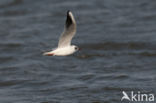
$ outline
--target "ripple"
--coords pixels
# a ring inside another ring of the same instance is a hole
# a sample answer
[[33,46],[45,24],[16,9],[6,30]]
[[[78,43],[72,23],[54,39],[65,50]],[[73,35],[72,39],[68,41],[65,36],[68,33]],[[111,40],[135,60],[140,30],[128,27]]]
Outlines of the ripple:
[[[94,103],[102,103],[104,102],[96,101],[91,102]],[[106,102],[104,103],[108,103],[110,102]]]
[[86,44],[79,46],[83,49],[84,48],[88,49],[101,50],[120,50],[127,49],[134,50],[145,49],[156,50],[155,48],[156,46],[155,44],[146,42],[106,42],[102,43],[98,43],[90,44]]
[[138,53],[127,53],[130,55],[137,55],[141,56],[154,57],[156,56],[156,52],[142,52]]
[[82,59],[86,59],[94,57],[103,57],[107,55],[101,54],[82,54],[78,56],[77,57],[77,58]]
[[21,44],[19,43],[9,43],[5,44],[0,44],[2,46],[12,47],[13,48],[21,46]]
[[14,60],[14,58],[10,56],[8,57],[4,56],[6,57],[0,57],[0,62],[2,63],[6,63],[6,62]]
[[7,81],[1,81],[0,83],[0,87],[12,86],[20,84],[25,82],[25,80],[11,80]]
[[0,5],[0,8],[6,8],[12,6],[18,5],[22,3],[22,0],[11,0],[13,1],[5,4]]
[[27,11],[23,10],[9,10],[11,11],[6,11],[2,13],[0,13],[1,16],[6,16],[4,17],[9,16],[7,17],[14,16],[23,15],[27,13]]
[[87,74],[85,74],[81,75],[79,79],[85,81],[85,80],[89,80],[95,77],[95,74],[89,73]]
[[122,79],[126,79],[130,77],[126,74],[121,74],[116,76],[115,75],[114,79],[120,79],[118,80]]

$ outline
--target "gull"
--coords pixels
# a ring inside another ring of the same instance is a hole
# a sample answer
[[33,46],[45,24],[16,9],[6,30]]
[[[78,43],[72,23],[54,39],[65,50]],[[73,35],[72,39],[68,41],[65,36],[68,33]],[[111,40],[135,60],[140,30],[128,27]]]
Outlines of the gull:
[[51,51],[43,53],[43,55],[50,56],[65,56],[70,55],[79,50],[78,46],[72,45],[71,46],[71,41],[74,36],[76,32],[76,22],[72,13],[69,9],[67,12],[67,16],[64,30],[59,39],[58,46],[56,49],[54,49]]

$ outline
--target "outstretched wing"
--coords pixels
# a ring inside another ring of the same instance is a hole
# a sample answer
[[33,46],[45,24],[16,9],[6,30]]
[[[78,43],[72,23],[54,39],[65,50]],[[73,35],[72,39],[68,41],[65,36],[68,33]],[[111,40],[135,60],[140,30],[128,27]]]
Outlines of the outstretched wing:
[[74,36],[76,32],[76,22],[73,15],[71,11],[67,11],[67,17],[65,25],[65,28],[59,39],[58,46],[58,48],[65,47],[65,46],[69,46],[71,43],[71,41]]

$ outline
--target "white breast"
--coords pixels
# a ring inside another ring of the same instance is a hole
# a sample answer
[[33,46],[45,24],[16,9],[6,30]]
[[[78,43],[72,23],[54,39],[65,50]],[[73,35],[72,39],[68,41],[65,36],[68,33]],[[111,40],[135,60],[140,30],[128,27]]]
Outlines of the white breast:
[[53,51],[51,51],[55,54],[53,55],[60,56],[64,56],[69,55],[73,53],[74,53],[75,50],[70,47],[65,47],[63,48],[58,48]]

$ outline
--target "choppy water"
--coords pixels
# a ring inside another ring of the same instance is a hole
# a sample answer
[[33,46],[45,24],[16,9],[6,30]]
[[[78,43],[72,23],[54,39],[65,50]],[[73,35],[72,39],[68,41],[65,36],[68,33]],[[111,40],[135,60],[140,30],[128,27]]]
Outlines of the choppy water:
[[[122,91],[140,91],[144,93],[154,93],[156,96],[156,5],[156,0],[81,0],[77,1],[71,0],[1,0],[0,3],[0,79],[0,102],[3,103],[119,103],[122,96]],[[42,56],[42,52],[49,50],[54,47],[56,47],[58,38],[63,30],[66,17],[66,10],[71,10],[75,16],[78,26],[76,37],[72,40],[73,44],[77,44],[82,50],[68,57],[52,57]]]

